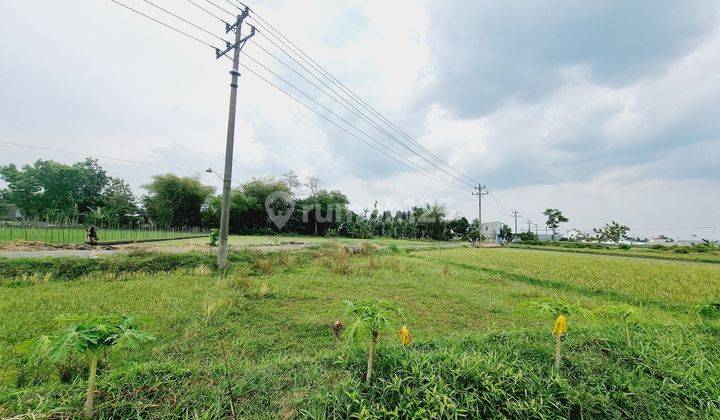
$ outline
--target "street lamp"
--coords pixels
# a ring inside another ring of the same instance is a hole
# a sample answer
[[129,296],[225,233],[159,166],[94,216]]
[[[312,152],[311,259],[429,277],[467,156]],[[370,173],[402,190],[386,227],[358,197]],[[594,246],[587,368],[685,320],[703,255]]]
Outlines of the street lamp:
[[219,178],[222,182],[223,178],[211,167],[209,167],[206,171],[207,173],[211,173],[218,177],[218,180]]

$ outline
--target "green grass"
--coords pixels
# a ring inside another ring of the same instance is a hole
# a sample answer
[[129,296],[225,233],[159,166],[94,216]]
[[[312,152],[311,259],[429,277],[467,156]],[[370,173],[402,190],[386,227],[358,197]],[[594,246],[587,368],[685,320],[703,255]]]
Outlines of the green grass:
[[[84,377],[75,365],[28,370],[19,347],[24,341],[55,330],[59,314],[119,314],[139,317],[142,328],[158,339],[136,350],[111,353],[99,373],[97,405],[101,418],[223,417],[230,414],[223,353],[227,354],[236,409],[242,418],[311,417],[457,417],[565,418],[574,417],[708,418],[720,416],[720,328],[700,322],[694,308],[704,300],[720,296],[720,266],[504,249],[444,249],[415,252],[387,251],[349,256],[327,245],[314,250],[268,254],[246,251],[233,253],[234,266],[228,277],[221,282],[204,254],[175,255],[171,263],[156,254],[109,257],[96,268],[61,277],[52,264],[12,272],[6,267],[0,287],[0,417],[31,413],[74,417],[82,410]],[[403,307],[415,343],[408,350],[400,346],[397,334],[381,335],[372,387],[363,386],[365,351],[334,342],[330,326],[340,316],[344,299],[387,298]],[[553,372],[552,320],[530,308],[532,303],[543,298],[562,299],[581,309],[571,314],[562,370]],[[620,326],[594,314],[598,309],[626,303],[639,309],[632,328],[634,346],[628,349]],[[86,264],[73,259],[64,259],[65,266]]]
[[[532,245],[522,244],[514,244],[510,247],[521,249],[527,249],[574,253],[615,256],[682,261],[713,263],[720,263],[720,250],[708,250],[701,247],[679,247],[663,246],[656,248],[652,248],[648,246],[636,246],[628,248],[624,248],[605,246],[598,246],[593,243],[594,247],[576,247],[574,243],[557,243],[555,244]],[[698,252],[698,249],[703,249],[703,252]]]
[[[31,228],[9,227],[0,227],[0,244],[9,242],[20,241],[34,241],[57,245],[64,244],[80,244],[85,242],[86,236],[86,230],[82,228]],[[197,235],[196,233],[174,230],[149,230],[127,229],[104,229],[98,229],[99,242],[146,240],[153,239],[176,238]]]

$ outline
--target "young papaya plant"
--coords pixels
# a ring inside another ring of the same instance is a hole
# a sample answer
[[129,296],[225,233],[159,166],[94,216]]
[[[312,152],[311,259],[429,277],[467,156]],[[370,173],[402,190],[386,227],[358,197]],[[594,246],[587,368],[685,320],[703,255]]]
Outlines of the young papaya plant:
[[559,299],[544,299],[534,303],[535,308],[541,313],[552,316],[554,320],[552,332],[555,339],[555,361],[554,365],[556,370],[560,369],[562,358],[562,340],[567,332],[567,317],[573,312],[573,308],[567,303]]
[[617,305],[613,306],[608,306],[600,309],[600,315],[603,317],[617,320],[621,322],[628,347],[632,347],[632,341],[630,329],[630,325],[634,318],[637,312],[636,309],[628,305]]
[[396,324],[395,319],[402,316],[402,313],[398,307],[389,301],[373,298],[371,299],[352,301],[346,301],[345,315],[353,318],[352,322],[349,323],[347,329],[347,335],[354,343],[358,343],[363,335],[369,334],[370,338],[366,375],[366,384],[369,385],[371,380],[373,365],[373,359],[379,335],[382,331],[394,329]]
[[89,370],[86,397],[83,413],[83,417],[91,418],[93,413],[95,388],[97,373],[98,361],[108,350],[123,347],[135,348],[142,342],[153,339],[150,335],[144,333],[136,328],[136,324],[133,318],[121,316],[102,316],[100,317],[78,318],[64,318],[60,320],[69,323],[66,327],[51,335],[45,335],[37,338],[33,356],[55,362],[59,362],[72,357],[84,358],[88,365]]

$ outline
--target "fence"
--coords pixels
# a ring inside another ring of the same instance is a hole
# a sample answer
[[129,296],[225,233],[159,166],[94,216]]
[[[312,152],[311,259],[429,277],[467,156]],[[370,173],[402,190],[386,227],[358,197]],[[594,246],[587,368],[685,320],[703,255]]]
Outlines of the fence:
[[[87,227],[80,225],[68,225],[28,222],[0,222],[0,243],[14,241],[29,241],[53,244],[78,244],[86,242]],[[130,241],[180,238],[196,236],[209,235],[209,229],[194,227],[160,228],[153,226],[115,226],[111,227],[97,227],[99,242]]]

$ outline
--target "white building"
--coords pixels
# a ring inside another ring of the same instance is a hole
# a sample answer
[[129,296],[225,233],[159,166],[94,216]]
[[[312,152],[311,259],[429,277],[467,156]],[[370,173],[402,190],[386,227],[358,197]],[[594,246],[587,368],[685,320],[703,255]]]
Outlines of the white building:
[[501,230],[505,224],[498,221],[493,221],[495,222],[482,223],[481,228],[481,233],[485,238],[485,242],[496,243],[502,243],[501,236]]

